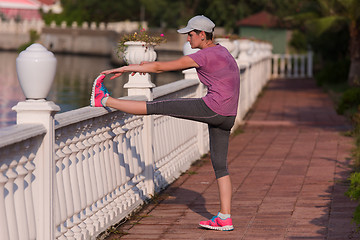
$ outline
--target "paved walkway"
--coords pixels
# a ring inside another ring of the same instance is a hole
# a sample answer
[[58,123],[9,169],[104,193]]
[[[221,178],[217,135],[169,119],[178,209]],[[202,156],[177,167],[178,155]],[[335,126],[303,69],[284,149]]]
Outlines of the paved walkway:
[[219,206],[216,181],[208,158],[202,159],[176,181],[159,197],[158,201],[147,206],[132,220],[118,228],[108,239],[260,239],[337,239],[360,239],[360,234],[353,233],[354,227],[351,223],[351,217],[356,205],[343,195],[347,188],[346,180],[350,171],[350,154],[353,140],[340,134],[348,128],[343,117],[337,116],[331,101],[314,83],[313,79],[285,80],[274,80],[270,82],[247,119],[243,133],[233,136],[230,142],[228,160],[234,190],[232,215],[235,230],[231,232],[220,232],[198,228],[198,222],[209,218],[218,211]]

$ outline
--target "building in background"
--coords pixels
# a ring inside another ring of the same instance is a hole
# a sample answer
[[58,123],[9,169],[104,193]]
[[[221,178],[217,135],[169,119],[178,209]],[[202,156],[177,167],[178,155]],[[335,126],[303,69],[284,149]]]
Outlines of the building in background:
[[38,20],[42,19],[40,11],[47,12],[60,13],[62,10],[60,3],[60,0],[0,0],[0,16],[2,20],[6,20],[15,19],[16,21],[27,20]]
[[25,20],[39,20],[41,19],[41,15],[39,10],[40,8],[40,3],[38,2],[33,1],[29,0],[0,0],[0,15],[2,20],[7,20],[14,19],[18,21]]
[[272,15],[265,11],[263,11],[256,14],[250,16],[237,22],[239,29],[239,33],[241,37],[248,38],[252,38],[262,40],[269,42],[273,45],[273,53],[283,54],[288,52],[288,43],[291,38],[291,31],[282,26],[277,17]]
[[62,12],[62,9],[60,0],[37,0],[37,2],[39,2],[41,6],[42,11],[46,13],[50,12],[51,11],[53,13],[58,14]]

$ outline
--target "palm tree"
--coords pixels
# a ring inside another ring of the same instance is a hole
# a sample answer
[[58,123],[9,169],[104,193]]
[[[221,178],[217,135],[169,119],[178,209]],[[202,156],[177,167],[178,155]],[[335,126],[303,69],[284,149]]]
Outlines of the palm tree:
[[360,0],[309,0],[306,2],[301,3],[302,12],[290,18],[300,23],[304,24],[305,28],[317,36],[319,36],[332,28],[337,27],[340,25],[345,24],[348,29],[349,35],[349,55],[351,60],[348,78],[348,82],[350,86],[360,86]]

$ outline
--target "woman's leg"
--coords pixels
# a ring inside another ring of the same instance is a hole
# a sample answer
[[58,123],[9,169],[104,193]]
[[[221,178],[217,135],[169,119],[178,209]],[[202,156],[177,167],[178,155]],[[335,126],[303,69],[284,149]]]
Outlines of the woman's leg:
[[146,101],[141,101],[125,100],[113,98],[109,96],[106,102],[106,106],[114,108],[127,113],[138,115],[145,115],[147,114],[146,105]]
[[220,124],[223,120],[222,116],[212,111],[205,103],[202,99],[198,98],[182,98],[178,99],[173,99],[147,102],[147,110],[148,114],[152,114],[165,115],[183,119],[186,119],[201,122],[209,124]]
[[[214,169],[218,184],[220,201],[220,212],[223,214],[230,214],[231,210],[232,188],[230,177],[228,172],[227,163],[228,144],[229,142],[230,130],[226,130],[215,127],[210,125],[209,127],[210,147],[210,151],[212,164]],[[228,125],[231,126],[231,119]]]
[[211,124],[215,124],[222,121],[221,116],[219,119],[219,115],[211,111],[205,104],[202,99],[176,99],[160,101],[152,101],[148,102],[144,101],[124,100],[115,98],[109,96],[106,101],[106,106],[111,107],[124,112],[137,115],[157,114],[162,115],[166,115],[175,117],[180,118],[203,122]]
[[230,131],[234,123],[235,117],[227,117],[221,116],[211,111],[201,99],[178,99],[176,100],[171,100],[148,102],[147,107],[149,114],[158,114],[167,115],[204,122],[209,124],[210,150],[212,163],[218,183],[220,199],[220,212],[224,214],[230,214],[231,210],[232,187],[230,178],[227,167],[227,156]]
[[230,177],[231,176],[227,175],[217,179],[219,191],[220,205],[220,212],[223,214],[231,214],[231,208],[232,190],[232,186],[231,182]]
[[[141,101],[122,100],[109,97],[106,102],[106,106],[114,108],[132,114],[146,115],[147,114],[157,114],[166,115],[208,123],[209,125],[210,145],[211,159],[217,180],[218,184],[220,203],[220,213],[225,214],[231,214],[232,185],[227,168],[227,156],[230,131],[236,117],[226,117],[218,115],[207,108],[204,102],[200,99],[181,99],[149,102]],[[226,230],[233,230],[232,226]]]

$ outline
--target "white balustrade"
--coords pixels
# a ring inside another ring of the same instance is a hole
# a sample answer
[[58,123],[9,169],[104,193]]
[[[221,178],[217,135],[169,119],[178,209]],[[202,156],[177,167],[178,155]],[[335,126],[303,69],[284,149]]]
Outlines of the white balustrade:
[[238,111],[237,122],[240,125],[246,114],[250,109],[255,102],[258,95],[267,82],[270,78],[271,72],[271,51],[272,47],[269,43],[257,42],[246,39],[238,40],[239,54],[237,60],[240,70],[240,94]]
[[[84,21],[80,27],[77,22],[74,22],[69,25],[69,28],[78,29],[87,29],[89,28],[93,30],[106,30],[118,32],[118,33],[135,31],[139,29],[139,25],[147,29],[147,22],[140,22],[123,21],[119,22],[114,22],[106,23],[102,22],[97,25],[97,24],[93,22],[89,23]],[[17,22],[13,19],[6,21],[0,19],[0,33],[15,34],[28,34],[30,30],[35,30],[38,34],[42,33],[42,29],[46,26],[45,22],[42,20],[24,20]],[[50,22],[50,27],[53,28],[59,27],[60,28],[68,28],[66,22],[62,22],[58,27],[55,21]]]
[[36,239],[35,210],[35,202],[33,190],[38,186],[34,177],[34,173],[35,165],[34,160],[36,155],[43,140],[46,130],[41,124],[21,124],[14,127],[5,128],[0,130],[1,139],[0,140],[0,154],[1,158],[0,173],[0,234],[2,239]]
[[[164,116],[134,116],[110,109],[86,107],[59,114],[54,113],[60,109],[54,104],[43,99],[21,102],[14,108],[18,113],[18,124],[12,127],[0,129],[0,235],[5,239],[95,239],[99,234],[131,213],[149,198],[172,182],[196,160],[209,151],[208,132],[206,124]],[[237,40],[238,51],[236,60],[239,66],[241,79],[240,88],[239,108],[235,129],[242,121],[273,72],[273,76],[282,76],[276,65],[283,56],[271,56],[271,45],[247,40]],[[153,86],[150,76],[134,75],[126,85],[129,95],[123,99],[140,100],[203,97],[207,90],[199,81],[195,69],[184,70],[185,79],[158,87]],[[299,69],[299,76],[304,72],[301,67],[296,68],[297,57],[286,58],[293,63],[293,70]],[[43,97],[47,93],[43,93],[33,98]],[[287,76],[291,71],[285,66]],[[309,74],[309,65],[305,68]],[[274,64],[270,66],[273,58]]]
[[272,54],[272,71],[271,78],[306,78],[304,77],[310,78],[313,76],[312,71],[313,71],[312,67],[313,63],[313,54],[310,50],[307,54]]

